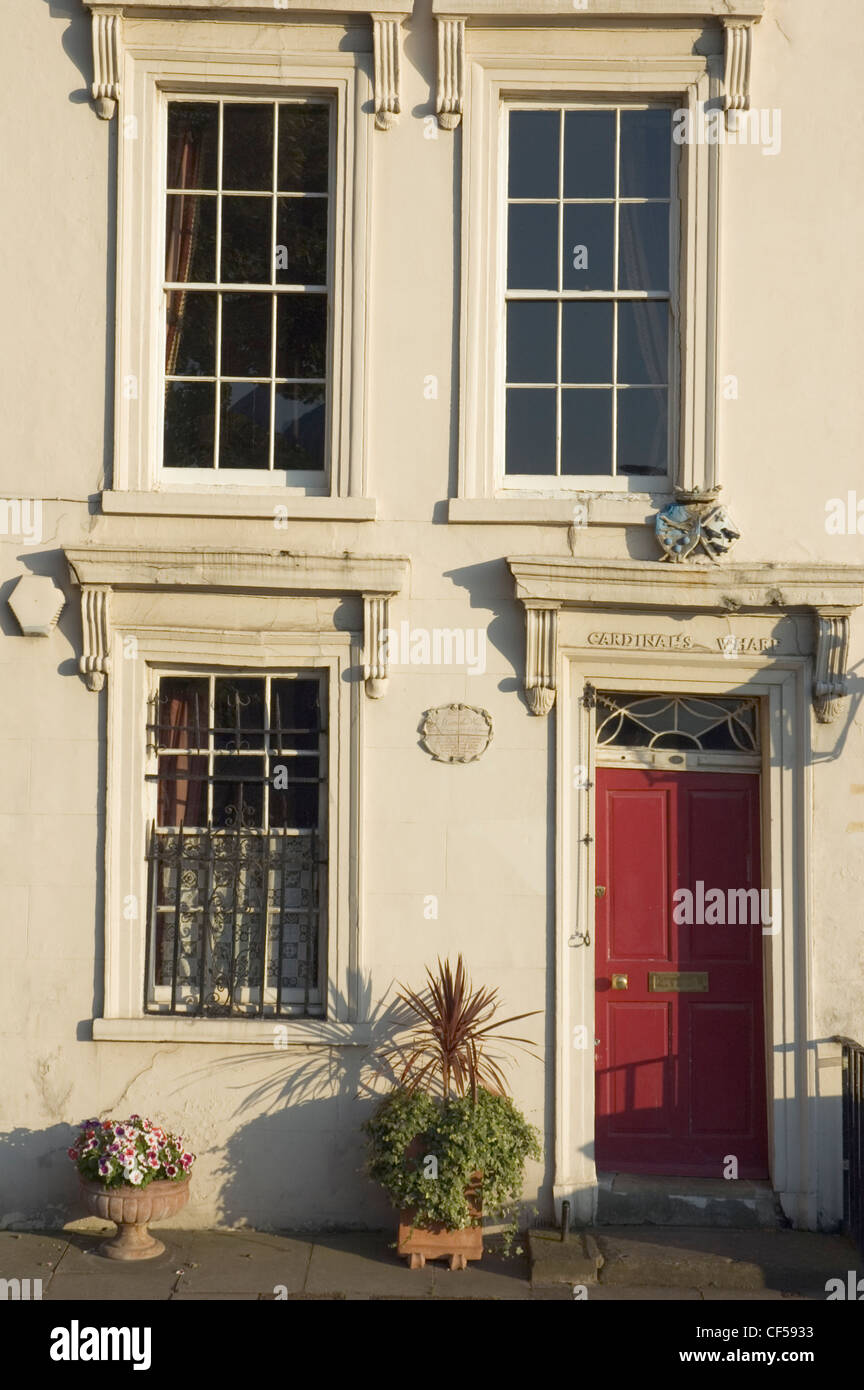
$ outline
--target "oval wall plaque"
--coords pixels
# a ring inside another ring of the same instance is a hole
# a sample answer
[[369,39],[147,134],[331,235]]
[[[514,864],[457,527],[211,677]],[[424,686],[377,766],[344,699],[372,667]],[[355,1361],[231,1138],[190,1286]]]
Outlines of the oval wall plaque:
[[465,763],[476,760],[484,753],[492,738],[493,728],[491,716],[484,710],[462,704],[454,704],[425,711],[422,736],[426,748],[436,760],[449,763]]

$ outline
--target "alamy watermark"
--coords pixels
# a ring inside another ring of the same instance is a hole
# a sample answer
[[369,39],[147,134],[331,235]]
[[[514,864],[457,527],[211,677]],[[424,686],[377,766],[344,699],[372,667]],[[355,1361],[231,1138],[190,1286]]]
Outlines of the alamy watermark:
[[42,500],[37,498],[0,499],[0,534],[22,540],[26,544],[39,545],[42,540]]
[[678,145],[746,145],[761,146],[763,157],[780,155],[782,144],[782,114],[780,108],[724,111],[718,107],[707,108],[702,103],[692,111],[686,107],[673,112],[673,141]]
[[414,628],[406,621],[402,621],[398,628],[383,628],[379,640],[379,657],[391,666],[449,666],[466,667],[468,675],[483,675],[486,669],[486,647],[487,635],[485,629],[438,629]]
[[679,925],[693,926],[762,925],[762,935],[777,935],[781,927],[781,889],[707,888],[703,880],[697,880],[695,891],[685,888],[677,888],[673,894],[673,921]]

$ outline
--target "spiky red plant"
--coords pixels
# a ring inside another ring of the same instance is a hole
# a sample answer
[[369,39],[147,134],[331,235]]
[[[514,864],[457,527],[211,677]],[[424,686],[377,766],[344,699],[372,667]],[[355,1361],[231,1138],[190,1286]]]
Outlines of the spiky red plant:
[[500,1006],[497,989],[473,989],[460,954],[454,968],[448,960],[438,960],[437,974],[427,967],[428,986],[421,994],[401,985],[400,1000],[408,1010],[408,1032],[405,1040],[384,1050],[382,1055],[393,1068],[399,1084],[411,1092],[422,1086],[432,1093],[470,1095],[476,1102],[478,1087],[506,1095],[506,1081],[498,1064],[486,1050],[490,1041],[512,1045],[522,1050],[530,1049],[530,1040],[499,1033],[501,1028],[539,1012],[533,1011],[503,1019],[496,1019]]

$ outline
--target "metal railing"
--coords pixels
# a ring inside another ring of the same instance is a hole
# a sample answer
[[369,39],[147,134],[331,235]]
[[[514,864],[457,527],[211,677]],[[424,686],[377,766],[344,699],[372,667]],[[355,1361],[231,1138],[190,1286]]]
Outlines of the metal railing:
[[148,859],[150,867],[147,977],[148,985],[147,1012],[216,1017],[286,1017],[324,1013],[319,976],[321,917],[321,848],[318,834],[246,830],[180,829],[167,831],[152,829]]
[[842,1045],[843,1089],[843,1159],[844,1225],[864,1256],[864,1045],[839,1035],[834,1041]]

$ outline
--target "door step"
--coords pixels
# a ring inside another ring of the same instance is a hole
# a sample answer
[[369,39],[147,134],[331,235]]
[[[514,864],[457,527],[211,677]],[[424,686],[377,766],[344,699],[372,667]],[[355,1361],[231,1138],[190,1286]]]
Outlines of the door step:
[[770,1183],[766,1181],[729,1180],[708,1178],[662,1177],[615,1173],[599,1173],[598,1178],[598,1200],[596,1222],[597,1226],[651,1225],[669,1227],[744,1229],[748,1228],[779,1229],[789,1226]]

